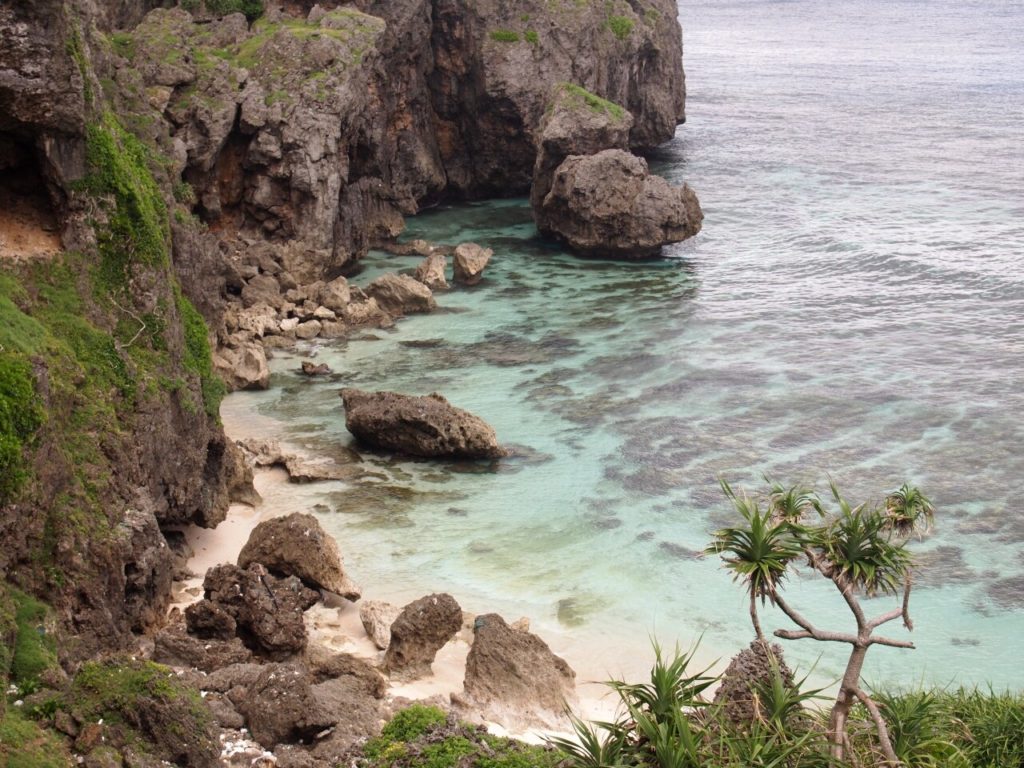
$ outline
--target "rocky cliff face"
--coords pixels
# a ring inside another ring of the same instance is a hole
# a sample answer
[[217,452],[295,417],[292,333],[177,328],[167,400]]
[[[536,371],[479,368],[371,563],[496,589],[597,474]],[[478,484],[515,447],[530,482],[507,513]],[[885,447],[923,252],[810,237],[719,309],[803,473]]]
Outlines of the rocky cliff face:
[[[53,603],[70,638],[60,649],[69,660],[123,645],[136,633],[161,622],[169,596],[172,563],[162,528],[189,522],[212,526],[223,518],[233,487],[245,482],[243,468],[218,424],[219,383],[211,374],[208,329],[175,276],[171,261],[170,176],[155,147],[136,138],[114,110],[116,85],[109,39],[93,26],[111,17],[78,3],[54,1],[5,5],[0,11],[0,223],[0,472],[0,573]],[[56,248],[40,251],[31,243],[50,239]],[[195,247],[177,249],[199,262]]]
[[43,0],[0,7],[0,233],[21,233],[0,243],[0,392],[0,465],[9,481],[0,485],[0,572],[53,599],[79,643],[65,652],[81,657],[159,622],[168,593],[170,561],[161,528],[182,523],[217,524],[233,492],[245,484],[244,469],[216,422],[221,385],[210,366],[210,340],[226,336],[225,306],[268,266],[301,285],[345,273],[373,242],[394,238],[403,227],[403,216],[442,199],[526,193],[530,186],[542,118],[554,90],[570,82],[626,107],[632,118],[625,143],[636,151],[668,140],[683,117],[684,84],[675,4],[669,0],[515,0],[433,0],[288,3],[252,23],[239,13],[217,17],[198,1],[184,4],[198,12],[119,0]]

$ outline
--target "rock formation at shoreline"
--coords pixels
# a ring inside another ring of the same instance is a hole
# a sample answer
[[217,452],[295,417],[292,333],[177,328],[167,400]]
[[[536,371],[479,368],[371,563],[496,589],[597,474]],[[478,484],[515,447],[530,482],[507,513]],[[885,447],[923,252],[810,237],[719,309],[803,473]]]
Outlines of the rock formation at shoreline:
[[[439,201],[527,193],[532,179],[539,126],[555,83],[572,82],[625,106],[633,117],[627,147],[635,151],[667,141],[683,117],[684,86],[676,5],[668,0],[604,4],[429,0],[246,4],[247,13],[218,14],[206,3],[41,0],[0,7],[0,200],[17,199],[45,248],[21,254],[0,243],[0,393],[9,404],[0,418],[0,608],[38,595],[51,604],[46,631],[59,639],[49,663],[74,671],[82,660],[118,650],[138,651],[140,635],[156,633],[155,654],[210,666],[264,656],[283,658],[306,646],[301,609],[317,596],[295,576],[279,578],[257,561],[208,573],[208,597],[181,622],[164,628],[174,561],[166,536],[186,525],[217,526],[232,500],[256,501],[249,470],[219,424],[218,409],[225,390],[269,387],[268,353],[303,340],[338,338],[360,327],[387,327],[403,314],[432,309],[434,299],[423,283],[396,275],[363,292],[346,282],[371,244],[394,241],[408,215]],[[492,431],[473,425],[473,437],[443,432],[427,440],[456,456],[503,456]],[[93,723],[78,752],[97,764],[103,757]],[[320,679],[308,685],[322,701],[338,699],[339,691]],[[335,470],[294,465],[292,477],[313,479]],[[240,716],[227,688],[220,703],[227,722]],[[5,647],[33,628],[2,629]],[[109,675],[140,672],[123,659]],[[376,727],[380,712],[368,703],[364,720]],[[273,688],[257,688],[262,701],[275,701]],[[480,277],[476,267],[464,271],[468,283]]]
[[649,173],[646,161],[629,153],[628,137],[634,118],[623,108],[571,84],[562,84],[553,91],[551,106],[542,123],[530,199],[538,229],[543,234],[558,239],[579,255],[600,257],[641,258],[655,255],[663,245],[684,240],[699,232],[703,216],[695,194],[688,186],[672,187],[663,179]]
[[346,428],[362,443],[380,449],[419,457],[436,458],[494,459],[507,456],[508,452],[499,445],[494,430],[480,418],[464,410],[454,407],[442,396],[435,393],[421,397],[389,392],[370,392],[349,388],[341,391],[346,417]]

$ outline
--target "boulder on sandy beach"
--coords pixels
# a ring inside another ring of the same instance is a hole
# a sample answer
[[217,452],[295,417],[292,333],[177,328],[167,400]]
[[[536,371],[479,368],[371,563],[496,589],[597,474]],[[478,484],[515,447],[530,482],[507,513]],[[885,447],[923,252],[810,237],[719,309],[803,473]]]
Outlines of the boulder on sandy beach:
[[442,396],[436,393],[421,397],[384,391],[373,392],[347,388],[340,391],[346,413],[346,427],[360,442],[379,449],[424,457],[449,457],[473,459],[496,458],[507,456],[508,452],[499,445],[493,428],[477,416],[453,406]]
[[497,613],[477,616],[474,625],[474,639],[467,660],[463,695],[452,700],[510,728],[538,725],[556,728],[565,726],[564,707],[575,700],[575,673],[564,660],[554,654],[543,640],[529,632],[512,628]]
[[306,587],[297,577],[276,578],[258,563],[245,568],[226,564],[210,568],[204,579],[204,598],[231,615],[237,625],[237,635],[249,649],[270,658],[285,658],[304,649],[308,639],[303,617],[304,611],[318,601],[320,594]]
[[462,610],[454,598],[447,594],[441,593],[423,597],[405,606],[391,626],[391,638],[384,661],[384,667],[393,678],[413,679],[430,673],[432,663],[438,651],[457,634],[462,625]]
[[238,557],[238,566],[245,569],[255,562],[261,564],[277,576],[296,576],[308,587],[333,592],[353,601],[359,599],[361,591],[346,575],[338,545],[323,529],[318,520],[310,514],[294,513],[264,521],[254,528]]

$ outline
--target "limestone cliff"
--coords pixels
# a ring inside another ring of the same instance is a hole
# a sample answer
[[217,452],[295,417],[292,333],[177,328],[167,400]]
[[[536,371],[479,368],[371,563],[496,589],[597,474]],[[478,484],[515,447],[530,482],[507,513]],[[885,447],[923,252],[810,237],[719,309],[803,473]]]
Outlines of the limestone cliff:
[[0,452],[0,573],[52,601],[76,643],[63,648],[69,659],[120,644],[159,621],[169,588],[169,557],[161,528],[182,523],[216,524],[245,474],[216,421],[221,384],[210,366],[210,342],[225,334],[226,301],[265,271],[264,249],[271,249],[273,266],[301,284],[342,274],[375,242],[397,236],[407,215],[445,198],[524,194],[529,190],[541,120],[554,90],[569,82],[624,106],[633,117],[626,143],[638,151],[668,140],[685,114],[680,30],[672,0],[514,0],[448,0],[287,2],[281,7],[245,2],[126,3],[122,0],[42,0],[0,6],[0,233]]
[[233,485],[244,483],[243,471],[217,422],[221,383],[212,375],[207,327],[176,278],[171,259],[172,177],[157,148],[125,129],[129,121],[116,111],[109,39],[94,26],[109,18],[92,7],[62,0],[47,0],[0,7],[0,295],[0,574],[50,602],[57,610],[66,637],[59,650],[68,661],[127,644],[132,634],[159,623],[170,595],[171,557],[161,528],[189,522],[212,526],[224,517]]

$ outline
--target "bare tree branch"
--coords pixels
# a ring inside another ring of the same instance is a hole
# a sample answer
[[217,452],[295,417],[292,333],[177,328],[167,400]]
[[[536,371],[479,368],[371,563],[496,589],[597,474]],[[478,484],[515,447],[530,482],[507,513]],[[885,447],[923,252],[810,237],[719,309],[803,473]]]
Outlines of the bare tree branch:
[[854,644],[858,641],[857,636],[851,634],[819,630],[806,619],[792,608],[780,595],[776,595],[775,602],[791,620],[803,629],[803,633],[791,630],[778,630],[774,632],[775,636],[785,639],[795,639],[812,638],[824,641],[844,642]]
[[913,642],[899,640],[883,637],[870,637],[867,641],[869,645],[872,644],[879,644],[892,647],[910,649],[917,649]]

